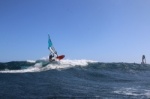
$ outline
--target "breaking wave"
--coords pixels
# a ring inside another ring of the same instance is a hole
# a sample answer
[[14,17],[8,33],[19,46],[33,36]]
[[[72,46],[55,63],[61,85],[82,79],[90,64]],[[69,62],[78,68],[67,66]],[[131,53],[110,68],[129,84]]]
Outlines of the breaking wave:
[[70,59],[54,62],[51,63],[49,62],[45,59],[42,60],[39,60],[35,61],[31,60],[23,61],[17,61],[5,63],[1,63],[0,66],[0,73],[19,73],[34,72],[38,72],[54,69],[65,69],[70,68],[76,66],[86,66],[90,63],[94,63],[97,61],[87,60],[68,60]]

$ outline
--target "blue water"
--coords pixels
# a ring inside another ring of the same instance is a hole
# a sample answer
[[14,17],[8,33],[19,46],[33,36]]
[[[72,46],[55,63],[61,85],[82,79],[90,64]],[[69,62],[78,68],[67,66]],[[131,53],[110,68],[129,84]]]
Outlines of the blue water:
[[22,62],[0,63],[0,98],[3,99],[52,99],[50,98],[57,99],[71,99],[69,98],[76,99],[80,98],[89,99],[97,99],[101,98],[108,99],[150,99],[150,65],[148,64],[143,65],[134,63],[109,63],[93,62],[86,60],[65,60],[57,63],[46,63],[42,62],[36,63]]

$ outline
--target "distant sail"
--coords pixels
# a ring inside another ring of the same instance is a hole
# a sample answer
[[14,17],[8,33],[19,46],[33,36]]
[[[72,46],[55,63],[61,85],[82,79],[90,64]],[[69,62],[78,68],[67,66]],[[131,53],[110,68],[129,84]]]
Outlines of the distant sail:
[[146,59],[145,55],[142,56],[142,60],[141,64],[146,64]]

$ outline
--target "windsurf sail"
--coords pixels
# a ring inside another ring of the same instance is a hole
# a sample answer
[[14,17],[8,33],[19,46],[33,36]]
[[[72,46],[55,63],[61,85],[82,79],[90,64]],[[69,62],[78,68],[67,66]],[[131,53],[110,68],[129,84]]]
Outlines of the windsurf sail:
[[53,55],[55,55],[53,54],[57,55],[57,53],[53,46],[51,39],[50,40],[50,35],[48,33],[48,48]]
[[52,46],[52,42],[50,38],[50,35],[48,33],[48,49]]

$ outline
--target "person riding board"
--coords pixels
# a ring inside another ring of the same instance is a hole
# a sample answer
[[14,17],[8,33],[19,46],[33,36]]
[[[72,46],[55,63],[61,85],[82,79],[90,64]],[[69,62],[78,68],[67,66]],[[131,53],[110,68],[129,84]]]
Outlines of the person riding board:
[[52,58],[57,57],[58,57],[58,55],[54,48],[55,47],[50,47],[49,50],[50,50],[49,61],[53,61],[54,59]]
[[54,60],[53,57],[57,57],[58,55],[52,44],[49,34],[48,36],[48,49],[50,50],[49,61],[53,61]]

